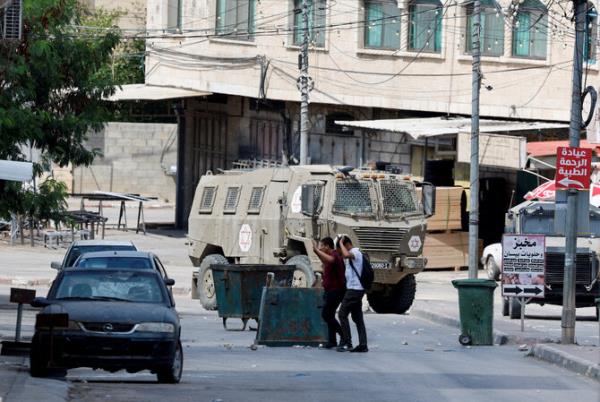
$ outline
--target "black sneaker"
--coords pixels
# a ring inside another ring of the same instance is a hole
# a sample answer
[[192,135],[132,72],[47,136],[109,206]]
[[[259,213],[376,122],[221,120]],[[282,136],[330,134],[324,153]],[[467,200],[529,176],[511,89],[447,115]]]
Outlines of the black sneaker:
[[354,348],[350,350],[350,352],[354,352],[361,353],[368,352],[368,348],[367,345],[359,345]]
[[352,350],[352,345],[350,344],[340,344],[342,345],[338,346],[336,350],[339,352],[346,352]]

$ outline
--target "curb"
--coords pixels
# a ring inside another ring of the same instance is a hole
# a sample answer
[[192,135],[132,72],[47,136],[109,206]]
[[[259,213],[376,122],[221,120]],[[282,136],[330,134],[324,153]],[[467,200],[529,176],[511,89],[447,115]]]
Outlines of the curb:
[[[571,371],[585,376],[600,382],[600,363],[595,364],[567,353],[552,346],[551,343],[558,343],[555,339],[549,338],[537,338],[533,337],[509,335],[497,330],[493,331],[495,345],[516,344],[534,344],[527,355],[557,365]],[[430,311],[422,310],[418,307],[414,307],[409,313],[416,317],[421,318],[436,323],[452,327],[460,328],[460,319]]]
[[571,355],[550,345],[537,344],[533,346],[528,355],[536,358],[556,365],[598,381],[600,381],[600,363],[594,365],[587,361]]

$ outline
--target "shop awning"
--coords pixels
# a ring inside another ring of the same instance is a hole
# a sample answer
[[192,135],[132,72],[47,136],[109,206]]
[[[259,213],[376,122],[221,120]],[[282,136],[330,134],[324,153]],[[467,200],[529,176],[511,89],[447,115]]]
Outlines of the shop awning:
[[31,181],[33,178],[33,164],[29,162],[10,161],[4,160],[0,160],[0,180],[17,181],[22,182]]
[[108,98],[108,100],[113,101],[151,100],[162,100],[183,98],[212,95],[212,93],[204,91],[193,90],[181,88],[141,84],[131,84],[127,85],[124,85],[117,89],[114,95]]
[[[470,118],[449,118],[435,117],[433,118],[391,119],[377,120],[355,121],[335,121],[335,123],[341,126],[406,134],[415,139],[447,135],[455,135],[459,133],[470,132],[471,128],[471,122]],[[537,122],[515,121],[508,121],[480,119],[480,133],[495,133],[504,134],[509,132],[548,129],[568,129],[568,124]]]
[[[531,142],[527,143],[527,153],[531,156],[535,157],[554,156],[556,155],[556,151],[558,147],[565,147],[569,146],[569,141],[563,140],[565,141],[551,141]],[[600,144],[591,144],[585,140],[581,140],[580,147],[585,148],[592,149],[598,156],[600,149]]]

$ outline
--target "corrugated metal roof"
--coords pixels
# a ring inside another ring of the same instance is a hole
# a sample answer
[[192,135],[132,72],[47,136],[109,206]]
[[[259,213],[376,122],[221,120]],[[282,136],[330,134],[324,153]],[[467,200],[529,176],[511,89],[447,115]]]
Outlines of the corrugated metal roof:
[[[418,139],[424,137],[430,137],[448,135],[455,135],[461,132],[470,132],[471,128],[471,118],[449,118],[435,117],[433,118],[391,119],[377,120],[353,121],[335,121],[336,124],[347,127],[351,127],[407,134],[413,138]],[[518,121],[507,121],[480,119],[480,133],[502,133],[512,131],[519,131],[543,129],[567,129],[569,125],[558,123],[534,122]]]
[[0,180],[18,181],[20,182],[31,181],[33,178],[33,164],[29,162],[9,161],[4,160],[0,160]]
[[117,89],[114,95],[108,98],[109,101],[147,100],[161,100],[182,98],[191,97],[211,95],[212,93],[209,92],[193,90],[181,88],[159,86],[143,84],[130,84],[128,85],[124,85]]

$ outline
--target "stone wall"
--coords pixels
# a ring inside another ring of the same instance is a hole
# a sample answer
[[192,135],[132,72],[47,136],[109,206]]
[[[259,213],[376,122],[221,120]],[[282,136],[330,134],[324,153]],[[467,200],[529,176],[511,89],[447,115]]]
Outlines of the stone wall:
[[164,202],[175,202],[176,179],[174,175],[169,174],[172,166],[176,166],[177,154],[177,124],[124,123],[108,123],[103,131],[91,135],[87,143],[88,148],[99,148],[103,155],[97,158],[91,167],[78,167],[73,170],[73,192],[80,193],[102,191],[133,193],[157,197]]

